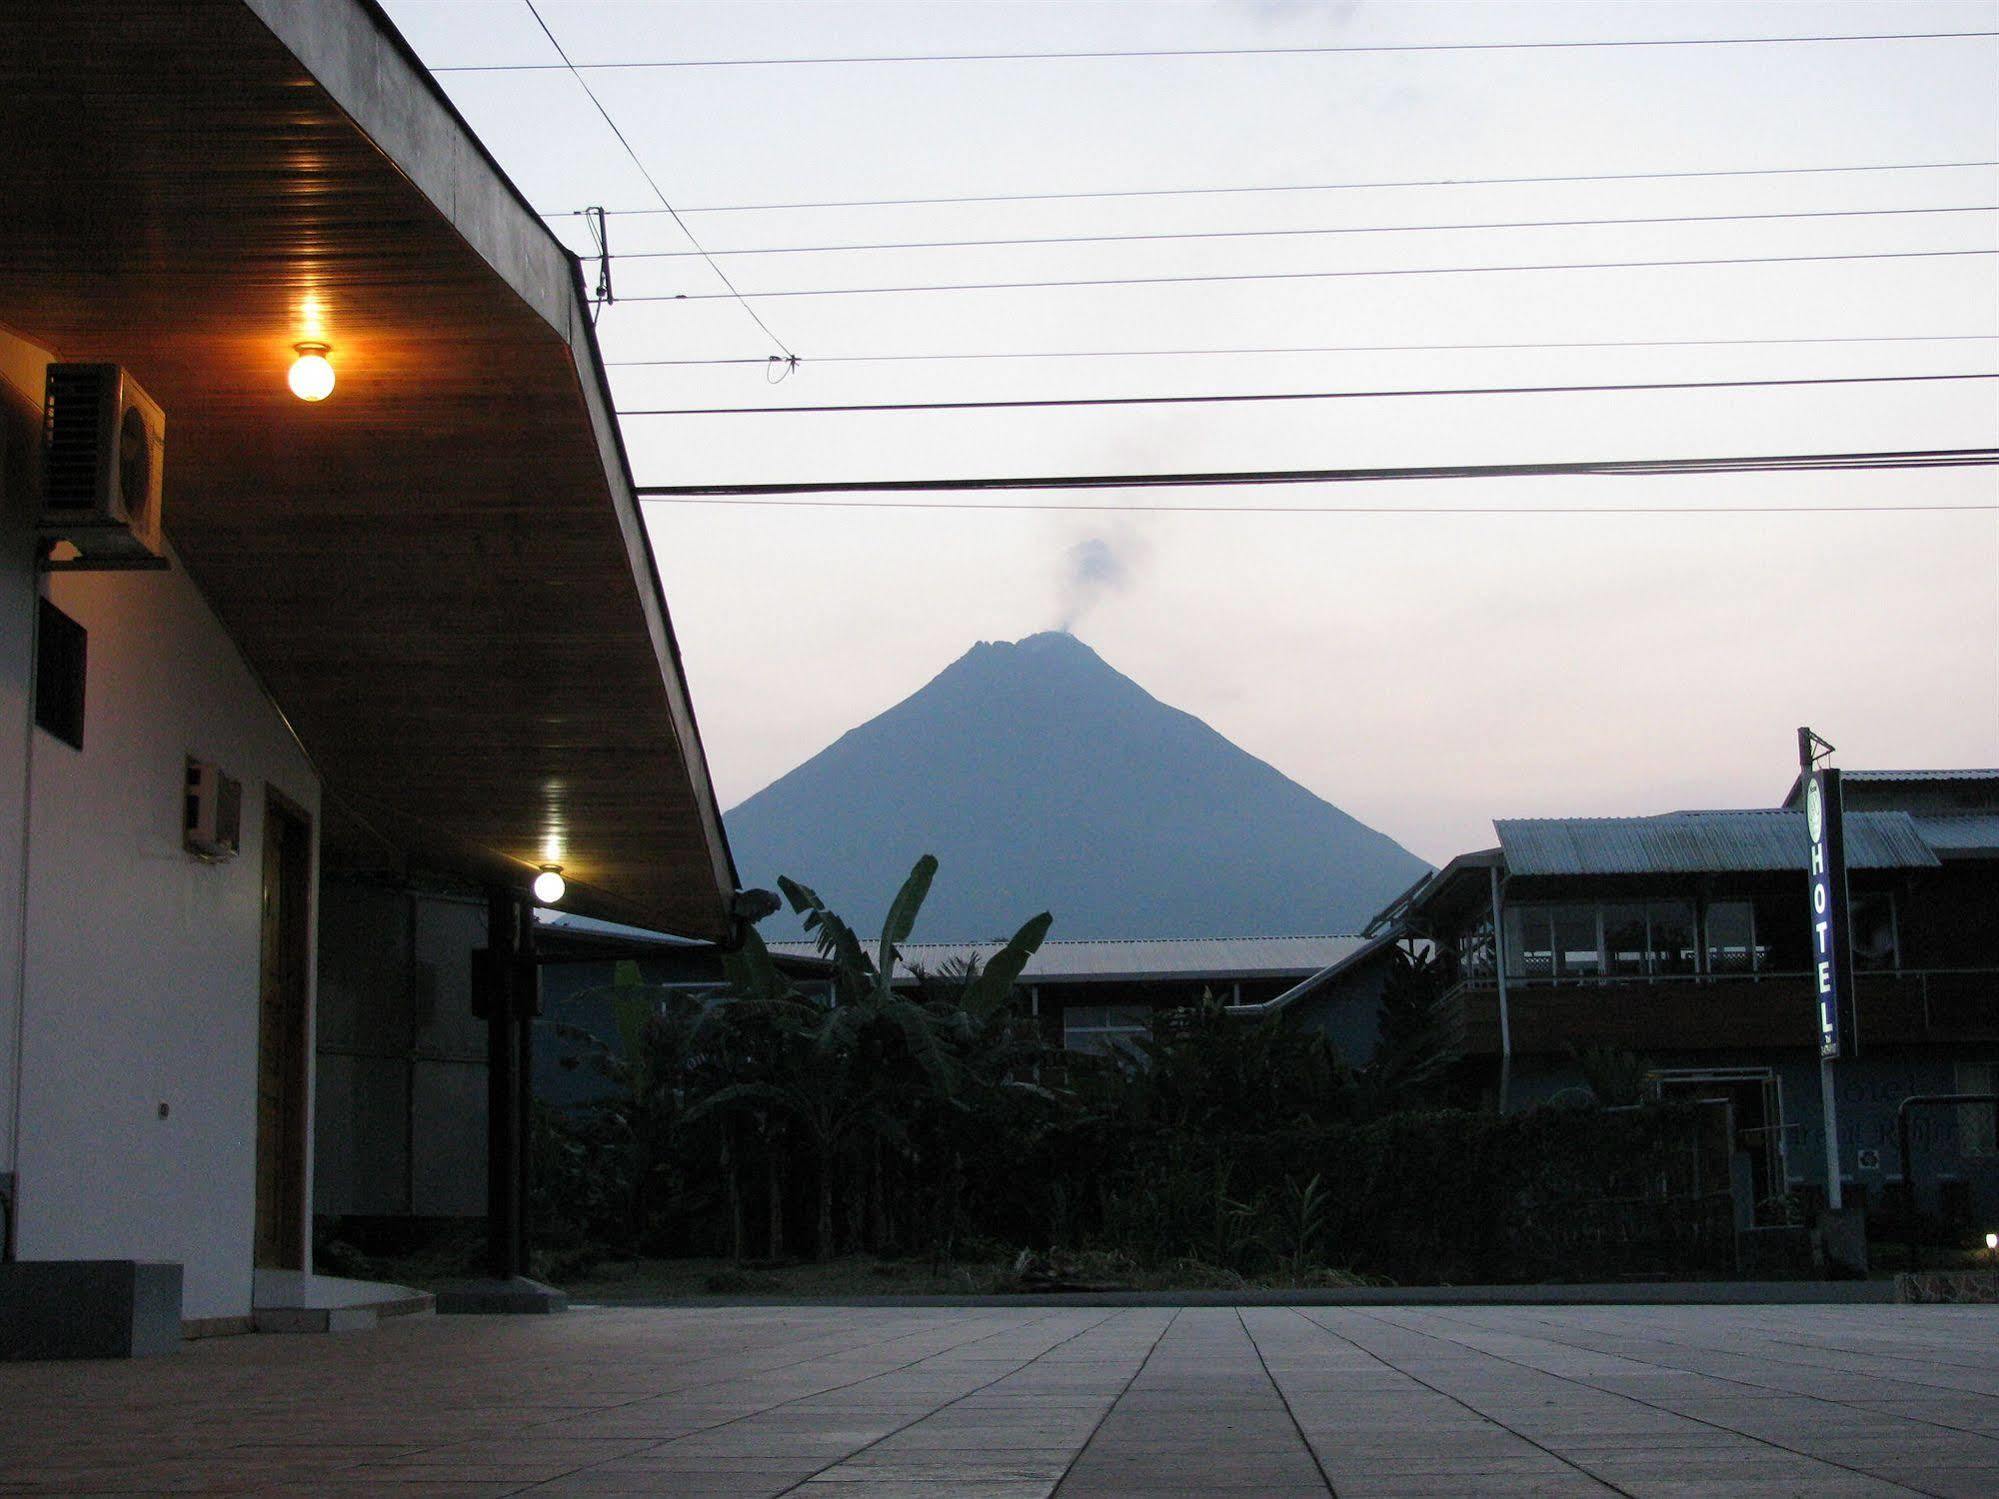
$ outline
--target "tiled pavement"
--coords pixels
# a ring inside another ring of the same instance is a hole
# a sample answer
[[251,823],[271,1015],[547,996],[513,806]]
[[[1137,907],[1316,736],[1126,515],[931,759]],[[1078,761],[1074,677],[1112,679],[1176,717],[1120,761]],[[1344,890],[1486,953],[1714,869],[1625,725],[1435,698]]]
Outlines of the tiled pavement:
[[556,1318],[413,1318],[361,1335],[223,1338],[140,1363],[0,1365],[0,1493],[233,1492],[313,1495],[802,1496],[806,1499],[1031,1499],[1466,1495],[1999,1495],[1999,1307],[1058,1308],[942,1309],[733,1308],[581,1310]]

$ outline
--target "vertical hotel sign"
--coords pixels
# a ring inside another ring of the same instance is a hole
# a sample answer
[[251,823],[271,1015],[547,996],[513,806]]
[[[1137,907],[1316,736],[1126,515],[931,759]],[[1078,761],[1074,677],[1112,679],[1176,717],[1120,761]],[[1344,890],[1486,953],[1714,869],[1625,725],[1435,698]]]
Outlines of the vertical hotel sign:
[[1851,952],[1848,934],[1847,889],[1839,770],[1827,767],[1810,770],[1805,784],[1805,810],[1809,843],[1809,881],[1811,949],[1817,1004],[1820,1056],[1824,1061],[1840,1057],[1852,999]]

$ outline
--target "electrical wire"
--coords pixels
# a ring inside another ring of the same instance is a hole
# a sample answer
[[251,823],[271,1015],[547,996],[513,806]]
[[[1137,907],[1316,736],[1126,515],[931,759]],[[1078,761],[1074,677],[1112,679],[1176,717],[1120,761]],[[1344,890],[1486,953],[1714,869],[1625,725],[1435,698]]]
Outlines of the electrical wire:
[[618,417],[702,416],[890,413],[1176,405],[1233,404],[1426,397],[1457,397],[1708,390],[1995,380],[1999,373],[1934,374],[1595,384],[1348,391],[1024,399],[738,407],[666,408],[618,408]]
[[[1705,474],[1898,470],[1990,466],[1999,463],[1999,448],[1960,449],[1638,460],[1615,460],[1407,467],[962,478],[636,486],[640,498],[681,502],[722,502],[931,509],[1164,510],[1221,513],[1309,512],[1315,507],[1037,505],[930,500],[876,501],[824,498],[862,494],[926,494],[998,491],[1178,488],[1573,476],[1640,477]],[[1999,503],[1964,505],[1916,505],[1656,507],[1657,513],[1999,512]],[[1444,507],[1396,506],[1367,513],[1530,513],[1555,514],[1656,513],[1645,507]],[[1324,507],[1335,514],[1348,507]]]
[[772,329],[736,288],[719,263],[702,248],[699,241],[681,217],[614,119],[549,27],[532,0],[522,1],[561,59],[561,66],[569,71],[618,141],[660,203],[727,289],[727,294],[740,303],[744,310],[791,364],[796,365],[799,357]]
[[[1424,344],[1043,351],[983,351],[815,356],[813,365],[876,363],[1147,358],[1179,358],[1372,353],[1404,353],[1708,347],[1752,347],[1970,341],[1999,342],[1999,333],[1987,334],[1881,335],[1769,338]],[[727,358],[661,358],[606,360],[607,368],[705,367],[767,364],[764,358],[731,357]]]
[[663,260],[688,258],[708,253],[717,256],[753,256],[953,249],[1256,239],[1382,234],[1595,227],[1729,223],[1999,212],[1999,204],[1941,207],[1833,210],[1710,215],[1468,222],[1439,224],[1352,226],[945,240],[876,242],[821,245],[744,247],[702,251],[624,251],[611,254],[613,260]]
[[[1999,159],[1748,169],[1722,169],[1472,178],[1448,178],[1303,184],[1246,185],[855,200],[798,201],[773,203],[703,205],[679,209],[680,213],[735,213],[885,207],[905,207],[1198,196],[1490,186],[1539,185],[1973,169],[1999,166]],[[672,210],[656,208],[605,209],[610,216],[649,216]],[[545,218],[581,216],[591,209],[545,212]]]
[[621,302],[654,302],[724,300],[730,297],[779,298],[906,294],[1006,290],[1078,289],[1151,285],[1237,283],[1384,277],[1821,263],[1923,259],[1999,255],[1999,249],[1952,249],[1948,250],[1590,262],[1184,275],[821,288],[794,288],[722,293],[661,293],[623,296]]
[[[1139,49],[1046,52],[864,55],[843,56],[633,60],[581,64],[583,69],[602,71],[737,67],[1156,59],[1256,56],[1349,55],[1748,46],[1988,39],[1999,35],[1992,31],[1939,32],[1502,42],[1303,46],[1243,48]],[[555,70],[556,64],[465,64],[433,67],[432,73],[513,73]]]

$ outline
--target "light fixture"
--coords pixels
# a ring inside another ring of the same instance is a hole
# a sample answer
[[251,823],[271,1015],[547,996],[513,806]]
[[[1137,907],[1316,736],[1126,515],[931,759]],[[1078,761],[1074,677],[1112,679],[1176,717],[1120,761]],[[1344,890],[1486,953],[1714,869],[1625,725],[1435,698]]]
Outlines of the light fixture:
[[1999,1252],[1999,1233],[1986,1233],[1985,1238],[1985,1244],[1989,1252]]
[[335,384],[335,372],[327,357],[331,347],[324,342],[308,341],[294,344],[298,356],[291,367],[287,378],[291,390],[298,398],[307,402],[319,402],[331,394]]
[[532,882],[532,892],[536,900],[544,905],[554,905],[562,899],[566,890],[566,882],[561,873],[561,865],[546,862],[540,866],[540,872]]

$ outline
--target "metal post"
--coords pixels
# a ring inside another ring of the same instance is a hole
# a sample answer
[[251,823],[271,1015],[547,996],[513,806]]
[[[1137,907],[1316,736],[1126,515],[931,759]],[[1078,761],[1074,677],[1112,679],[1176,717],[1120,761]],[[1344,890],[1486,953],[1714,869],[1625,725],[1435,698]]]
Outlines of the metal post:
[[1500,873],[1495,864],[1489,869],[1493,932],[1493,947],[1497,994],[1501,1052],[1499,1099],[1499,1113],[1504,1114],[1509,1111],[1512,1061],[1512,1043],[1510,1029],[1509,1000],[1503,932]]
[[1838,1145],[1835,1091],[1832,1060],[1821,1057],[1819,1067],[1828,1177],[1827,1190],[1827,1205],[1832,1212],[1842,1211],[1841,1169]]
[[530,909],[519,891],[497,887],[488,892],[488,945],[475,969],[478,998],[488,1026],[487,1159],[487,1270],[497,1280],[511,1280],[526,1273],[525,1213],[526,1033],[532,1022],[531,989],[533,974],[529,935]]

